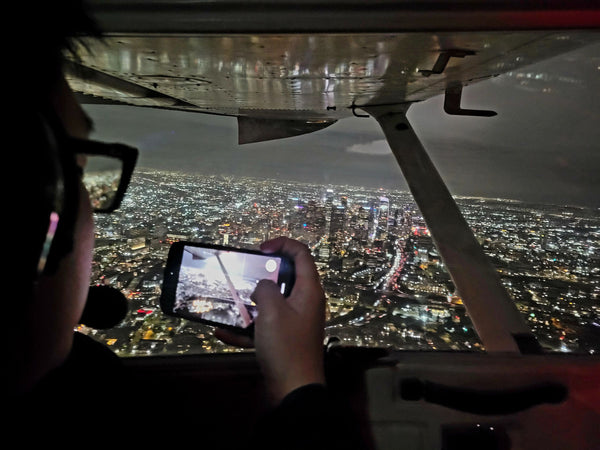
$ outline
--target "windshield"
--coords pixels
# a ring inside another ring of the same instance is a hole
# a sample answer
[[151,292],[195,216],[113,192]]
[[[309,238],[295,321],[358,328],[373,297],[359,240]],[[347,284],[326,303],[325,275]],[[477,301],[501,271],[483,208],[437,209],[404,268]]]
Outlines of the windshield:
[[[126,294],[130,307],[126,319],[114,330],[81,330],[107,344],[120,356],[158,355],[239,351],[214,339],[212,327],[163,315],[158,305],[167,255],[172,242],[183,240],[251,248],[267,239],[285,234],[310,246],[327,293],[327,336],[347,345],[413,350],[484,351],[466,311],[378,125],[373,118],[349,118],[312,134],[268,142],[237,145],[237,121],[230,117],[120,106],[84,105],[96,124],[96,139],[129,143],[140,148],[140,160],[123,204],[115,214],[96,216],[96,247],[92,282],[116,287]],[[545,350],[555,352],[596,353],[600,348],[600,324],[598,298],[600,291],[600,203],[598,199],[600,156],[595,148],[600,138],[597,94],[600,90],[600,46],[592,46],[464,89],[463,103],[499,112],[494,118],[453,117],[443,114],[443,96],[413,105],[407,115],[484,249],[496,267],[507,290]]]

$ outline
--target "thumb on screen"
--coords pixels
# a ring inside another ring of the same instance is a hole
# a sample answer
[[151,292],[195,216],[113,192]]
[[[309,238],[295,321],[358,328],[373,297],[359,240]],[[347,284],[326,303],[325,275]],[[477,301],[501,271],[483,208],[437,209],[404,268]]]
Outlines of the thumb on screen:
[[260,280],[250,298],[256,303],[259,315],[267,313],[270,311],[274,311],[281,303],[283,299],[283,296],[280,292],[278,285],[272,281],[264,279],[266,280]]

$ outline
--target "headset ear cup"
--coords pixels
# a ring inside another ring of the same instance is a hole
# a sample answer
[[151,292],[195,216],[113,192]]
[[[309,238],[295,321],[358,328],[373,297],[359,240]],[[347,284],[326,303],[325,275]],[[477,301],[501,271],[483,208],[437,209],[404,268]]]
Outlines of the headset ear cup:
[[34,112],[30,112],[17,116],[27,128],[20,132],[19,146],[12,155],[15,159],[13,166],[20,175],[18,184],[5,192],[14,192],[13,197],[17,204],[14,210],[19,212],[13,218],[11,225],[26,240],[20,240],[19,248],[12,253],[23,270],[18,272],[24,275],[29,283],[33,282],[39,274],[40,259],[43,255],[44,246],[51,219],[53,213],[60,213],[57,209],[57,198],[61,196],[62,170],[56,147],[51,131],[42,115]]
[[[28,277],[34,282],[43,268],[43,274],[51,274],[56,270],[58,263],[66,253],[71,251],[73,244],[73,233],[77,210],[79,190],[74,156],[60,146],[61,129],[57,132],[57,126],[52,126],[44,114],[33,114],[25,140],[26,150],[18,155],[20,166],[24,168],[28,175],[26,179],[32,183],[25,189],[26,193],[20,203],[25,206],[21,222],[24,230],[31,239],[27,250],[23,255],[26,259]],[[56,227],[55,232],[48,234],[54,224]]]
[[49,117],[50,130],[49,141],[52,153],[56,162],[55,198],[52,211],[58,213],[59,221],[49,251],[44,270],[44,274],[51,274],[55,272],[61,259],[73,249],[74,232],[79,208],[79,173],[73,151],[66,143],[66,134],[60,120],[52,113]]

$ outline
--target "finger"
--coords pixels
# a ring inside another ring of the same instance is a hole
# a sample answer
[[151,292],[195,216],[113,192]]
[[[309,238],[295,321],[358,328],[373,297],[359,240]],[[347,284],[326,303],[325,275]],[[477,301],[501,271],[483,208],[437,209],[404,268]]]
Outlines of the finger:
[[270,280],[260,280],[251,296],[251,298],[257,306],[258,316],[265,318],[274,314],[276,314],[276,310],[283,304],[284,298],[280,291],[277,284]]
[[295,276],[296,280],[290,296],[305,299],[310,299],[318,296],[322,296],[319,276],[311,253],[308,247],[301,242],[283,237],[264,242],[261,246],[261,250],[266,253],[281,253],[293,259],[295,267]]
[[253,348],[254,344],[253,340],[248,336],[242,335],[233,331],[225,329],[217,328],[214,332],[215,336],[220,340],[226,344],[238,347],[247,348]]
[[316,269],[312,255],[308,247],[304,244],[302,242],[284,237],[280,237],[265,242],[261,244],[261,250],[266,253],[281,253],[293,259],[296,265],[296,274],[302,276],[311,276],[318,275]]

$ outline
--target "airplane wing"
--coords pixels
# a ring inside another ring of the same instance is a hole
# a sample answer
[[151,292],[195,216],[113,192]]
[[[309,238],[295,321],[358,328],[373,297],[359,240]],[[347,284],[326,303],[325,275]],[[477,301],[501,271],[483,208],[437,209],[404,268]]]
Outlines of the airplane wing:
[[383,1],[369,2],[343,1],[323,2],[259,1],[236,2],[222,1],[203,2],[159,1],[129,1],[90,2],[105,37],[104,42],[85,40],[80,59],[70,67],[69,82],[84,102],[115,103],[225,115],[239,117],[239,143],[281,138],[318,130],[346,117],[363,114],[362,107],[419,102],[447,92],[447,112],[461,114],[490,114],[494,112],[465,111],[460,105],[461,88],[597,41],[599,33],[584,29],[600,24],[600,12],[586,9],[583,2],[570,2],[568,7],[552,1],[544,8],[527,6],[532,2],[433,2]]

